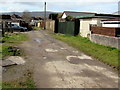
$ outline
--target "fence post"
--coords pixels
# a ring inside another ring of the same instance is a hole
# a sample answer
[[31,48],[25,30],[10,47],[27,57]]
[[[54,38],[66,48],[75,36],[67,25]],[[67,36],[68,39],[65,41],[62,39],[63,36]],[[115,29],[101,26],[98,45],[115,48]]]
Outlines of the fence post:
[[5,22],[2,21],[2,37],[4,37],[5,31]]
[[80,30],[80,20],[79,19],[75,19],[74,24],[74,34],[75,36],[79,34]]
[[0,36],[4,37],[4,32],[5,34],[3,27],[3,21],[1,21],[1,33],[2,35]]
[[58,33],[58,26],[59,20],[57,19],[55,20],[54,31],[56,33]]

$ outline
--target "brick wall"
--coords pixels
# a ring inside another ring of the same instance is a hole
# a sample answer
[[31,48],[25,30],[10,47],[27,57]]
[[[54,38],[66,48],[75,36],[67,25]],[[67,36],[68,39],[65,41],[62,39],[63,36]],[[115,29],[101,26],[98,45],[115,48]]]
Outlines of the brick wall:
[[117,35],[120,35],[120,28],[113,28],[105,27],[91,26],[91,34],[97,34],[109,36],[117,37]]

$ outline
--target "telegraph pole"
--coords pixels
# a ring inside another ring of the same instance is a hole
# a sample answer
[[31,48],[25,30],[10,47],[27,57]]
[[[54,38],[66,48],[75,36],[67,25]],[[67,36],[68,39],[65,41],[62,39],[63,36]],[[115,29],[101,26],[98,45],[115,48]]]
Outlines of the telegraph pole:
[[46,3],[45,1],[44,8],[44,31],[46,28]]

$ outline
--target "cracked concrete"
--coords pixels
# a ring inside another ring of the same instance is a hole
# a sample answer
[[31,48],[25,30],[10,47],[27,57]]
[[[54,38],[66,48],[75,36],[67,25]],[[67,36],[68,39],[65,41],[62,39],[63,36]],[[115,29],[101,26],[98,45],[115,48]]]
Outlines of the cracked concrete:
[[[99,61],[96,60],[75,49],[60,41],[53,39],[48,33],[47,35],[45,31],[39,30],[41,31],[34,31],[28,32],[28,33],[30,40],[28,41],[23,42],[23,44],[19,46],[22,48],[23,48],[27,56],[26,57],[26,63],[29,63],[29,69],[30,67],[33,72],[33,75],[34,81],[38,89],[39,88],[117,88],[118,86],[118,76],[117,72],[114,71],[108,66]],[[72,63],[67,60],[66,57],[69,56],[76,56],[80,59],[75,63]],[[49,53],[44,50],[49,49],[57,50],[58,51],[53,53],[49,52]],[[38,39],[43,41],[39,43],[35,41],[34,38],[38,38]]]

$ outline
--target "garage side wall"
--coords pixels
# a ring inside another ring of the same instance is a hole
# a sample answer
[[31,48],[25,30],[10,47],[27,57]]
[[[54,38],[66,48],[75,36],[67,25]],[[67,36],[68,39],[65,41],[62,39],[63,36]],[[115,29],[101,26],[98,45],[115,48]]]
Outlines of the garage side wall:
[[101,22],[100,24],[101,20],[106,20],[108,18],[89,18],[87,19],[80,19],[80,35],[83,37],[89,37],[91,34],[90,25],[93,25],[102,26]]
[[91,19],[81,19],[80,22],[80,34],[82,37],[86,37],[91,33],[90,30],[90,26],[89,26],[91,22]]

